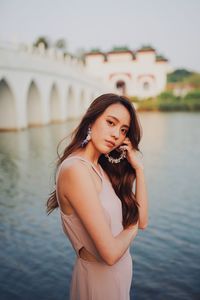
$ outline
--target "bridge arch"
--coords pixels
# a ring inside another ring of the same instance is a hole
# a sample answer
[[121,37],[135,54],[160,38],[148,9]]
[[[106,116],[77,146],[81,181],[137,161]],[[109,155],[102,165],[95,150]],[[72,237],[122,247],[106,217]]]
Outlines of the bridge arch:
[[51,88],[50,95],[50,99],[49,103],[50,107],[50,122],[58,122],[60,120],[60,116],[62,112],[61,111],[61,101],[59,92],[56,84],[54,83]]
[[43,124],[42,115],[42,103],[41,94],[34,80],[32,80],[29,86],[27,96],[27,126],[38,126],[42,124]]
[[74,117],[76,112],[75,111],[75,94],[73,86],[69,86],[68,88],[67,95],[67,118],[72,118]]
[[17,125],[16,114],[16,110],[15,99],[14,94],[11,88],[6,79],[4,79],[4,78],[0,80],[0,130],[11,130],[16,129]]
[[81,116],[84,112],[85,114],[86,108],[85,93],[84,89],[83,88],[80,92],[80,97],[79,101],[80,105],[80,114]]

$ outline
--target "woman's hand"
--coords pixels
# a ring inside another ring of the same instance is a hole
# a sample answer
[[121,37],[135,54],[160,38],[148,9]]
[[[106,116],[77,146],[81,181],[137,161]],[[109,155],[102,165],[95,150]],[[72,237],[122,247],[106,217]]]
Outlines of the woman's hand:
[[144,167],[141,158],[142,157],[139,157],[140,152],[136,150],[133,148],[131,143],[128,137],[124,140],[122,147],[121,145],[120,148],[127,150],[127,154],[126,157],[129,162],[134,169],[137,170],[142,169],[143,171]]

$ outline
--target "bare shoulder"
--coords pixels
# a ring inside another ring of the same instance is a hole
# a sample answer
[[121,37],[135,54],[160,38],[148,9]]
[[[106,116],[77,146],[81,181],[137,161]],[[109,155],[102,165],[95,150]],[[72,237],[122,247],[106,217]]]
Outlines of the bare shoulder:
[[91,176],[91,171],[89,170],[89,166],[82,161],[80,160],[75,159],[71,159],[63,162],[57,178],[57,184],[58,190],[61,196],[65,196],[69,201],[71,197],[71,195],[74,195],[75,191],[85,193],[88,191],[95,193],[97,192],[94,182]]
[[58,178],[58,180],[62,178],[62,177],[67,178],[72,180],[77,178],[81,176],[86,177],[84,176],[89,177],[90,174],[87,165],[85,164],[80,160],[74,159],[69,159],[71,160],[67,160],[63,161],[62,165],[59,171]]

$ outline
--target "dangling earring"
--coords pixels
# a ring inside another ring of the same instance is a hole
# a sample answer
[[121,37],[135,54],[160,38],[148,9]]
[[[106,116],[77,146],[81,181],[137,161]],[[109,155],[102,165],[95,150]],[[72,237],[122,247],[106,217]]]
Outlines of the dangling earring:
[[91,141],[91,129],[92,128],[88,127],[87,135],[85,139],[82,141],[81,146],[82,147],[84,147],[89,141],[90,139]]
[[105,154],[105,157],[109,159],[107,160],[111,163],[118,163],[125,158],[126,158],[126,150],[122,148],[117,148],[120,150],[121,154],[119,158],[114,158],[108,154]]

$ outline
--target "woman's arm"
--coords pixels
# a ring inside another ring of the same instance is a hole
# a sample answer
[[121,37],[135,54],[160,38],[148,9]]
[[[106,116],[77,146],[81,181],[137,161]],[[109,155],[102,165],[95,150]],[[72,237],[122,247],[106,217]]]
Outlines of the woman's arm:
[[139,167],[135,169],[136,173],[136,182],[135,193],[136,199],[140,206],[139,209],[139,219],[138,228],[140,229],[144,229],[147,227],[148,223],[148,207],[147,190],[145,180],[144,169],[141,167]]
[[64,206],[66,202],[65,198],[67,198],[71,205],[78,215],[93,241],[101,257],[108,265],[112,265],[117,262],[128,248],[130,244],[137,234],[138,228],[138,224],[131,226],[127,229],[124,230],[114,237],[106,220],[102,205],[99,198],[91,175],[87,167],[79,161],[69,162],[62,166],[57,181],[57,187],[60,201],[62,206]]

